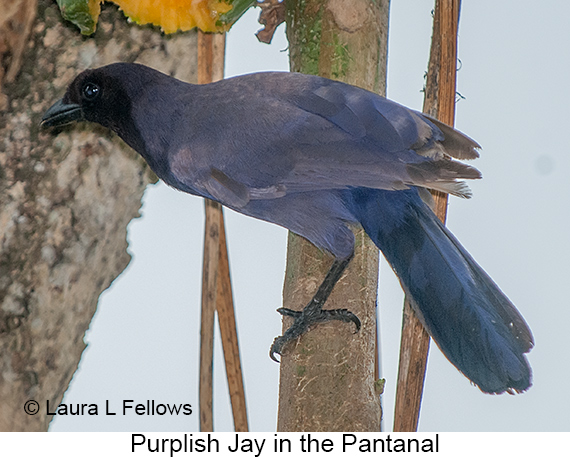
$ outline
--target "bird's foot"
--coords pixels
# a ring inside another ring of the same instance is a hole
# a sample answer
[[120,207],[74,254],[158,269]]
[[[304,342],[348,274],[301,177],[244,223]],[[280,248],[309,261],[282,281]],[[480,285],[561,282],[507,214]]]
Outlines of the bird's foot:
[[311,325],[329,321],[336,320],[349,323],[352,322],[356,325],[356,333],[360,330],[361,324],[359,318],[354,314],[346,309],[323,310],[319,308],[315,309],[309,305],[302,311],[296,311],[286,308],[280,308],[276,310],[284,316],[292,317],[295,319],[293,323],[285,332],[282,336],[276,337],[270,349],[270,356],[273,361],[280,362],[275,356],[276,353],[280,355],[283,348],[287,343],[306,333]]

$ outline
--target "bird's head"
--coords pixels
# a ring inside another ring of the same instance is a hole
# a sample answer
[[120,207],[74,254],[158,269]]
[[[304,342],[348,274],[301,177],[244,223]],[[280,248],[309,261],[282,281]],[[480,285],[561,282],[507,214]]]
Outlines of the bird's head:
[[86,121],[95,122],[112,129],[120,134],[131,117],[131,109],[133,102],[143,90],[162,78],[168,78],[164,75],[143,65],[123,63],[117,63],[95,69],[86,70],[79,74],[70,84],[63,98],[50,107],[45,113],[41,121],[42,126],[47,127],[63,125],[77,121]]
[[87,70],[78,75],[69,86],[63,98],[59,100],[46,111],[40,125],[47,127],[63,125],[73,122],[82,120],[96,122],[107,127],[112,127],[112,119],[122,112],[128,114],[130,103],[128,97],[124,96],[120,82],[115,80],[102,69]]

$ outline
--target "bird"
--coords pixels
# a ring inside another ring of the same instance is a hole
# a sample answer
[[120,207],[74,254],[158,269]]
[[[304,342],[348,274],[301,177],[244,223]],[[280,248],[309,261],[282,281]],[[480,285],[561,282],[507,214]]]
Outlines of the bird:
[[211,199],[240,213],[287,228],[332,255],[334,260],[319,289],[301,312],[280,308],[280,313],[294,318],[293,324],[271,344],[270,357],[282,354],[286,346],[319,322],[338,320],[360,326],[360,319],[347,309],[326,310],[322,307],[354,254],[353,227],[361,226],[390,263],[421,322],[448,360],[483,392],[492,394],[525,392],[532,384],[532,373],[526,355],[534,345],[532,332],[517,308],[430,209],[429,189],[468,199],[472,195],[464,180],[482,178],[479,170],[458,160],[478,158],[479,143],[444,123],[362,88],[317,76],[288,72],[265,72],[239,76],[204,85],[188,84],[144,65],[122,62],[80,72],[70,84],[63,97],[46,111],[41,121],[41,127],[54,127],[78,121],[94,122],[112,130],[144,159],[161,180],[180,191]]

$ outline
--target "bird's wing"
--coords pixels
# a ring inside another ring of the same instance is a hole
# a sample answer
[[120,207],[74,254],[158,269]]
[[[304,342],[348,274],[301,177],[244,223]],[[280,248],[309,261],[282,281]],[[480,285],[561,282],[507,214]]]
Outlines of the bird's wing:
[[[244,207],[250,199],[278,198],[288,193],[352,187],[366,187],[396,190],[416,186],[432,188],[468,197],[468,189],[459,179],[481,177],[476,169],[455,161],[449,161],[448,157],[477,158],[477,143],[451,128],[370,92],[348,85],[305,75],[277,74],[261,74],[235,80],[224,81],[225,85],[211,85],[212,94],[204,93],[203,103],[214,103],[207,108],[213,115],[206,121],[196,115],[193,119],[193,133],[177,148],[171,159],[176,178],[190,186],[198,187],[218,200],[231,206]],[[228,92],[225,97],[219,95],[224,89]]]
[[[331,82],[311,91],[295,100],[298,106],[306,112],[313,114],[312,121],[317,117],[324,118],[346,134],[344,141],[332,141],[324,135],[313,137],[313,144],[306,144],[306,154],[297,162],[288,182],[284,183],[288,190],[303,190],[307,183],[333,182],[339,185],[392,189],[402,189],[412,185],[426,187],[465,196],[468,188],[457,179],[472,179],[480,177],[479,171],[459,162],[447,160],[452,157],[459,158],[474,158],[478,156],[477,149],[479,145],[468,137],[446,125],[380,96],[352,86]],[[320,164],[326,164],[324,171]]]

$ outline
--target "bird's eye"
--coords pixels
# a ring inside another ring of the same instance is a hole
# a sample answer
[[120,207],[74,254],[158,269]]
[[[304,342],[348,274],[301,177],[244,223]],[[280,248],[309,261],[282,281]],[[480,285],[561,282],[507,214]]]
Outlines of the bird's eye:
[[84,99],[88,101],[92,101],[98,97],[100,90],[99,86],[93,83],[86,83],[83,88],[82,91],[82,95]]

